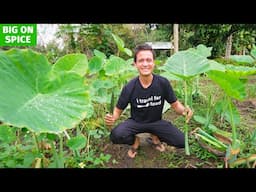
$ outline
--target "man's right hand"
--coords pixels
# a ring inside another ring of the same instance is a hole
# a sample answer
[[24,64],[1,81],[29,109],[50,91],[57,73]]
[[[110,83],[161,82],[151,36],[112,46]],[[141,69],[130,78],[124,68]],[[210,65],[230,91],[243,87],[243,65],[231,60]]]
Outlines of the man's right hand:
[[105,119],[104,117],[105,123],[107,126],[113,126],[115,122],[115,120],[112,114],[106,114]]

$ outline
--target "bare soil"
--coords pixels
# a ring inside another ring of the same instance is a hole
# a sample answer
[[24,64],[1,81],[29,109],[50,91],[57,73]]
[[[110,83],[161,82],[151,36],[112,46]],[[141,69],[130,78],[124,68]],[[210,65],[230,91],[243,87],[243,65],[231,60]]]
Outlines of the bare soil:
[[[133,159],[127,156],[127,152],[129,148],[127,145],[117,145],[109,144],[104,152],[112,155],[111,160],[105,167],[112,168],[170,168],[196,168],[199,164],[203,164],[204,162],[192,155],[186,157],[184,149],[178,149],[174,147],[170,146],[166,146],[166,149],[163,153],[155,149],[145,141],[145,138],[149,136],[147,133],[140,134],[141,141],[142,141],[137,153],[136,157]],[[179,165],[171,165],[171,163],[165,155],[170,154],[175,160],[180,162],[174,162]],[[209,163],[203,166],[206,167],[215,167],[214,163]],[[115,160],[113,164],[113,159]]]

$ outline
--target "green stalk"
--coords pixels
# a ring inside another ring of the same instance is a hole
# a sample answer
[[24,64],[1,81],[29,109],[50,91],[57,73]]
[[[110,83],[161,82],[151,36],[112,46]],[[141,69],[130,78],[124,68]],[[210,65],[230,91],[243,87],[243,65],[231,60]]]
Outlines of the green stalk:
[[206,121],[204,127],[207,129],[209,129],[209,126],[212,120],[212,119],[214,112],[212,105],[212,96],[210,93],[209,97],[206,116]]
[[32,133],[35,141],[38,152],[41,153],[40,147],[39,144],[38,139],[35,133],[34,132]]
[[88,157],[89,159],[90,153],[90,131],[88,132],[87,141],[87,147],[86,145]]
[[231,133],[217,128],[213,129],[211,129],[212,133],[215,133],[223,136],[224,137],[230,138],[232,135]]
[[192,97],[193,93],[193,87],[191,86],[187,86],[187,102],[186,106],[189,105],[192,109],[193,99],[193,95]]
[[226,149],[226,148],[222,146],[218,143],[204,136],[205,135],[195,134],[198,136],[201,138],[203,138],[201,139],[211,144],[217,148],[218,149],[225,151]]
[[111,115],[112,113],[113,115],[114,107],[114,90],[112,90],[111,98],[109,111]]
[[[41,151],[40,147],[37,135],[33,132],[34,133],[32,133],[37,147],[37,149],[40,155],[41,154],[42,154],[44,158],[43,149]],[[42,162],[42,168],[44,168],[44,164]]]
[[201,129],[199,129],[198,133],[206,137],[212,141],[216,143],[217,143],[224,148],[227,148],[227,146],[223,143],[214,137],[210,135],[206,132]]
[[[80,155],[78,151],[79,150],[73,150],[74,153],[76,157],[80,157]],[[66,130],[64,130],[64,133],[69,141],[70,137]]]
[[232,148],[235,147],[237,142],[236,141],[237,136],[236,131],[236,129],[233,118],[233,114],[231,102],[231,100],[229,97],[229,103],[228,101],[229,107],[231,121],[232,133]]
[[[185,153],[186,155],[190,155],[189,145],[188,138],[188,123],[186,121],[186,115],[185,117],[185,123],[184,127],[185,133]],[[185,96],[184,101],[185,108],[187,105],[187,96],[188,98],[187,93],[187,80],[184,80],[184,98]]]
[[64,168],[64,162],[63,157],[64,159],[63,152],[63,139],[62,135],[59,135],[60,141],[60,146],[59,155],[58,164],[58,168]]
[[209,140],[215,143],[216,143],[216,146],[217,144],[220,148],[227,149],[227,145],[226,145],[214,137],[212,136],[200,129],[197,134],[199,136],[203,136],[203,139],[206,138],[205,141],[207,138],[207,142]]
[[185,153],[186,155],[190,155],[189,145],[188,140],[188,125],[185,121],[184,130],[185,128]]
[[256,160],[256,155],[254,154],[250,155],[249,157],[245,158],[240,158],[231,163],[230,162],[230,167],[232,168],[243,164],[247,164],[247,167],[250,168],[251,166],[250,167],[250,162],[255,162]]
[[56,163],[55,165],[57,168],[59,163],[58,162],[58,156],[57,151],[55,147],[55,143],[51,140],[50,141],[51,147],[51,151],[53,155],[54,162]]

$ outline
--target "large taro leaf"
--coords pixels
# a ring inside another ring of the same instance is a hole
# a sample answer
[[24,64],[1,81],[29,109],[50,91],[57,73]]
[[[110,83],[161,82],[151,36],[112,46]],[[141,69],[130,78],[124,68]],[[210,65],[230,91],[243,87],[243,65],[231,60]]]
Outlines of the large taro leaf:
[[66,55],[57,60],[53,67],[53,71],[58,73],[60,72],[67,71],[76,73],[80,75],[80,76],[84,76],[86,74],[88,67],[88,62],[87,58],[85,54],[69,54],[67,55]]
[[114,40],[116,43],[119,51],[126,53],[128,56],[132,56],[132,51],[130,49],[126,48],[125,49],[125,44],[123,40],[118,36],[112,33],[112,38],[113,36]]
[[93,52],[95,56],[100,58],[100,59],[104,60],[108,57],[105,55],[106,54],[96,49],[95,48]]
[[103,63],[103,59],[102,59],[99,57],[95,56],[91,58],[88,65],[89,69],[89,73],[92,74],[97,73],[102,69]]
[[219,71],[210,71],[206,73],[208,74],[208,76],[224,90],[226,94],[232,98],[238,99],[239,100],[243,100],[246,96],[245,86],[245,82],[244,81],[239,79],[236,75],[230,73]]
[[115,76],[120,74],[125,71],[126,65],[126,61],[123,59],[119,57],[113,55],[112,54],[108,60],[107,60],[105,65],[104,68],[105,66],[106,75],[111,76]]
[[226,69],[227,73],[233,74],[237,77],[245,77],[251,75],[255,75],[256,73],[256,69],[255,67],[239,66],[230,65],[226,65]]
[[207,57],[211,56],[212,47],[206,47],[205,45],[201,44],[199,44],[196,48],[195,50],[195,48],[191,48],[191,50],[196,52],[201,55]]
[[37,132],[46,132],[59,133],[68,128],[72,128],[82,120],[86,115],[86,109],[88,104],[88,100],[83,80],[83,78],[74,73],[58,73],[54,79],[50,79],[49,76],[51,69],[51,65],[43,55],[29,50],[13,49],[5,52],[0,52],[0,119],[3,123],[12,125],[16,127],[26,127],[32,131]]
[[232,60],[242,64],[245,63],[245,64],[248,63],[250,64],[254,62],[254,59],[249,55],[231,55],[230,58]]
[[168,59],[165,65],[165,70],[178,76],[178,77],[185,78],[190,78],[194,76],[210,70],[210,63],[208,59],[204,56],[202,54],[198,54],[198,52],[191,50],[188,50],[184,51],[180,51],[176,53],[169,58]]

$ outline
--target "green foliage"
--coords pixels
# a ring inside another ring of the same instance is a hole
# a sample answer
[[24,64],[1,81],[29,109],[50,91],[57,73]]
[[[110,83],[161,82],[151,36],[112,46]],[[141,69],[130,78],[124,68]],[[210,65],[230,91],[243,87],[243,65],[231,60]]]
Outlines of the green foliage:
[[191,149],[192,153],[196,155],[196,157],[200,159],[205,161],[209,161],[211,159],[217,160],[217,156],[212,153],[209,152],[205,149],[200,146],[197,142],[193,142],[191,145]]
[[250,53],[252,57],[256,60],[256,46],[253,46],[253,47]]
[[256,43],[255,39],[256,37],[256,33],[255,29],[256,29],[255,25],[251,25],[247,24],[249,25],[243,25],[235,34],[234,32],[233,43],[234,50],[232,54],[236,55],[237,54],[241,55],[245,54],[249,54],[252,49],[253,45]]
[[3,168],[31,168],[34,160],[38,155],[33,148],[34,147],[25,147],[24,145],[20,144],[12,145],[14,144],[1,143],[0,146],[0,167]]
[[33,164],[35,159],[38,158],[42,158],[42,156],[38,151],[35,146],[31,136],[29,132],[27,130],[23,129],[22,130],[14,127],[10,127],[2,125],[1,127],[0,125],[0,167],[3,168],[30,168],[34,166]]
[[219,58],[215,58],[214,60],[219,63],[221,63],[225,65],[231,64],[232,65],[236,66],[240,66],[240,63],[234,60],[228,59],[226,59],[222,57],[217,57]]
[[73,137],[67,141],[67,146],[71,148],[73,150],[79,150],[85,147],[87,142],[86,136],[85,138],[83,135],[79,135],[75,137]]
[[208,50],[205,46],[205,49],[201,49],[199,45],[197,49],[191,49],[193,48],[184,51],[180,51],[176,53],[169,58],[167,60],[164,66],[165,66],[164,69],[169,72],[174,74],[184,79],[190,78],[207,71],[210,70],[210,64],[207,58],[206,59],[206,55],[208,55]]
[[245,98],[246,94],[245,89],[245,82],[239,80],[236,75],[232,74],[228,74],[224,72],[218,71],[211,71],[207,72],[208,76],[222,88],[229,97],[241,100]]
[[119,51],[122,52],[126,53],[127,55],[131,57],[132,55],[132,51],[130,49],[126,48],[125,49],[125,44],[123,40],[118,36],[114,34],[112,34],[112,36],[116,43],[118,48],[118,54],[116,55],[119,55]]
[[246,86],[247,99],[248,98],[256,98],[256,88],[255,84],[250,84],[249,82]]
[[124,56],[126,59],[126,53],[130,54],[129,48],[136,46],[134,43],[132,31],[127,27],[123,24],[78,24],[74,25],[66,24],[62,24],[58,33],[57,32],[57,36],[65,39],[64,43],[64,47],[65,53],[73,53],[78,52],[85,53],[90,58],[94,49],[100,50],[106,54],[106,56],[110,56],[112,54],[117,53],[118,48],[116,46],[112,34],[118,34],[120,39],[124,39],[123,42],[125,42],[127,48],[121,49],[125,54],[120,53],[120,56]]
[[232,55],[231,54],[230,59],[236,61],[240,64],[243,65],[244,63],[244,65],[248,64],[246,65],[251,65],[254,61],[254,60],[251,56],[247,55]]
[[[0,94],[0,119],[3,123],[10,124],[16,127],[26,127],[32,131],[39,132],[49,132],[58,133],[73,127],[86,117],[86,110],[89,104],[89,99],[84,85],[84,81],[82,77],[74,73],[67,72],[52,74],[52,66],[47,60],[44,55],[25,49],[26,50],[13,49],[5,52],[0,52],[0,89],[2,90]],[[69,62],[73,60],[68,59]]]
[[171,39],[173,28],[173,24],[157,24],[157,29],[155,30],[150,30],[147,41],[170,41]]
[[186,161],[184,155],[180,155],[180,154],[173,152],[175,153],[169,152],[171,153],[161,153],[161,156],[160,157],[168,161],[170,163],[166,166],[169,168],[178,168],[184,166],[184,164],[188,164],[189,163],[187,159]]
[[190,36],[188,40],[192,45],[199,44],[203,44],[207,46],[208,47],[213,47],[212,54],[212,58],[223,56],[225,52],[227,38],[231,35],[233,35],[233,45],[236,51],[242,50],[245,47],[249,47],[247,48],[253,47],[251,46],[255,44],[255,33],[256,25],[254,24],[191,24],[187,25],[183,25],[188,31],[192,31],[195,33],[194,34]]
[[13,142],[16,138],[16,132],[15,128],[12,128],[6,125],[0,125],[0,141],[3,142],[9,143]]
[[83,77],[86,73],[87,72],[88,64],[87,56],[84,54],[68,54],[58,59],[54,65],[53,66],[52,71],[56,73],[68,72],[72,72],[77,74]]

